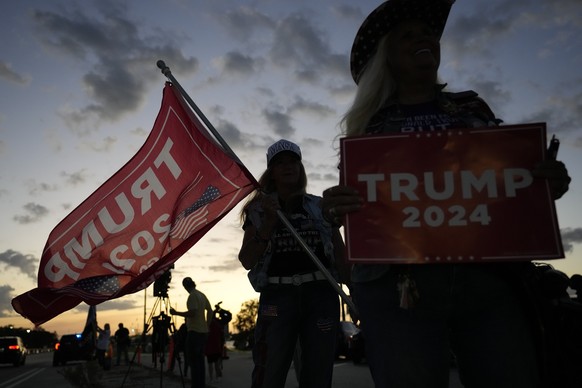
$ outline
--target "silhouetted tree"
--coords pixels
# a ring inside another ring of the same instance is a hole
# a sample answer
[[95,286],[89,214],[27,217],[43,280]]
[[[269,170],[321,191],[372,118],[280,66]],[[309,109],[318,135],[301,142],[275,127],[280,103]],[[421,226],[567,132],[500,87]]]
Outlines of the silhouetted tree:
[[236,318],[233,323],[234,328],[238,332],[232,335],[235,348],[243,350],[252,348],[254,344],[254,332],[258,311],[259,302],[258,299],[253,299],[245,302],[241,305],[241,310],[237,313]]
[[26,347],[30,349],[37,348],[52,348],[58,340],[57,334],[54,332],[48,332],[40,327],[31,330],[31,329],[9,326],[0,327],[0,336],[17,336],[21,337]]

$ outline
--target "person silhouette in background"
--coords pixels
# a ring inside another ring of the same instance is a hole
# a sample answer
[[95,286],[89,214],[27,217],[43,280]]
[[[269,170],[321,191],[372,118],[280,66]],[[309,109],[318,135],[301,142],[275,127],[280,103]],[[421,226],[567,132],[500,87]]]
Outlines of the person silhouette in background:
[[222,363],[223,348],[225,343],[224,336],[224,327],[220,317],[215,310],[210,325],[208,339],[206,343],[205,351],[208,367],[209,382],[220,382],[223,374]]
[[102,329],[97,325],[98,336],[96,344],[96,351],[97,359],[99,364],[103,369],[108,370],[111,368],[111,356],[112,355],[108,354],[110,346],[110,339],[111,335],[110,326],[107,322]]
[[572,299],[580,303],[582,303],[582,275],[578,274],[575,274],[571,276],[570,281],[570,287],[576,292],[576,296]]
[[192,388],[205,388],[205,365],[204,350],[208,335],[210,323],[212,316],[212,309],[210,303],[207,298],[203,293],[196,289],[196,283],[189,277],[185,277],[182,282],[183,286],[189,294],[187,301],[187,311],[177,311],[173,308],[170,308],[170,314],[182,316],[186,318],[187,331],[186,348],[187,358],[189,362],[191,373]]
[[130,343],[130,338],[128,329],[124,327],[123,323],[118,323],[118,330],[116,330],[115,335],[116,350],[117,350],[116,366],[119,366],[122,354],[123,354],[125,366],[129,364],[129,360],[128,351]]
[[[188,373],[188,367],[189,363],[186,358],[186,354],[185,349],[186,349],[187,327],[185,323],[182,323],[179,328],[180,329],[174,331],[172,339],[173,343],[173,348],[172,359],[170,360],[169,371],[173,372],[175,368],[176,362],[183,362],[178,366],[182,372],[183,376],[186,377]],[[182,355],[183,359],[179,356]]]

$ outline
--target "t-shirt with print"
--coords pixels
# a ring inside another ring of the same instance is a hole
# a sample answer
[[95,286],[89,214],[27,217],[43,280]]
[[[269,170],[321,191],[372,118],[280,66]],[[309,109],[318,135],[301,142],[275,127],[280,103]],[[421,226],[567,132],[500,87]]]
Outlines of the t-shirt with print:
[[393,106],[380,110],[371,120],[372,125],[367,130],[368,133],[384,133],[397,131],[405,133],[420,132],[431,132],[457,128],[463,128],[467,126],[459,117],[453,116],[443,111],[438,107],[436,101],[410,105],[398,105],[396,108]]
[[[269,276],[290,276],[295,274],[299,274],[313,272],[318,269],[312,260],[289,230],[283,225],[281,225],[274,231],[272,240],[273,255],[267,271]],[[324,266],[329,268],[329,259],[325,256],[323,245],[320,234],[315,225],[314,221],[303,208],[302,206],[298,206],[292,211],[286,214],[287,219],[305,242],[316,255]]]
[[459,118],[449,115],[438,108],[435,102],[429,102],[412,105],[401,105],[400,110],[404,119],[401,124],[401,132],[405,133],[414,132],[430,132],[464,127],[465,125]]

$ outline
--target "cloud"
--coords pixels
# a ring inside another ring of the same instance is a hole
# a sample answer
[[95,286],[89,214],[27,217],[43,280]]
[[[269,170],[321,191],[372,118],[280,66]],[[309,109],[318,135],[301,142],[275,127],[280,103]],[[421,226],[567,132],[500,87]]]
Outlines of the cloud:
[[241,132],[236,125],[226,120],[219,119],[218,124],[216,127],[217,130],[221,135],[229,146],[234,147],[243,147],[245,143]]
[[[135,300],[127,297],[122,297],[124,298],[120,298],[107,301],[99,305],[98,311],[102,311],[121,310],[121,311],[126,310],[132,309],[141,305]],[[117,326],[115,323],[109,323],[113,326]]]
[[[559,0],[548,2],[541,2],[534,0],[515,0],[511,1],[497,1],[481,2],[463,7],[457,3],[450,12],[454,15],[454,22],[450,22],[445,29],[444,37],[446,46],[450,45],[457,57],[489,56],[496,48],[496,43],[507,37],[510,32],[519,30],[531,33],[532,29],[543,29],[547,31],[555,27],[559,27],[556,31],[556,38],[548,41],[546,49],[551,52],[556,49],[556,45],[551,43],[560,40],[560,47],[568,42],[579,43],[579,33],[571,30],[580,27],[582,23],[582,9],[578,0]],[[458,14],[460,8],[471,11],[463,15]]]
[[125,6],[120,6],[116,1],[93,2],[98,8],[97,12],[88,8],[82,10],[69,7],[60,13],[38,10],[33,12],[33,21],[37,26],[39,39],[45,47],[71,57],[88,64],[89,69],[81,79],[90,102],[80,108],[69,108],[61,112],[66,122],[73,128],[92,119],[113,122],[125,115],[138,109],[143,102],[149,86],[158,83],[159,79],[151,76],[156,69],[154,59],[163,58],[170,61],[171,66],[184,75],[192,74],[198,68],[198,59],[184,56],[179,48],[182,39],[164,31],[156,31],[154,36],[149,36],[139,29],[141,25],[131,19]]
[[22,75],[13,70],[9,64],[2,61],[0,61],[0,78],[18,84],[22,85],[26,85],[30,83],[31,77],[26,75]]
[[346,64],[350,62],[345,54],[335,54],[331,51],[326,32],[317,28],[315,23],[305,16],[299,13],[295,13],[286,17],[277,24],[274,34],[274,39],[269,52],[269,57],[272,63],[282,68],[292,70],[297,79],[306,82],[319,83],[321,79],[331,75],[336,75],[343,78],[345,77]]
[[483,2],[467,7],[472,12],[461,15],[456,14],[458,5],[453,7],[451,13],[455,15],[454,22],[449,22],[446,27],[444,34],[445,43],[454,53],[454,57],[466,57],[478,55],[487,56],[491,54],[491,50],[495,50],[495,42],[506,35],[520,23],[520,16],[524,10],[533,8],[528,4],[532,0],[515,0],[510,2]]
[[[555,0],[550,2],[537,2],[533,1],[529,7],[533,9],[536,4],[539,8],[539,12],[531,13],[527,13],[531,25],[540,25],[545,28],[558,27],[582,27],[582,9],[578,0]],[[573,36],[570,38],[579,40],[579,36]]]
[[[276,19],[249,7],[244,6],[232,11],[215,16],[219,22],[233,38],[244,43],[244,54],[234,51],[219,59],[223,71],[230,71],[245,75],[255,74],[266,65],[265,61],[257,55],[264,52],[268,60],[277,67],[287,72],[298,80],[312,84],[321,84],[322,80],[335,76],[345,78],[346,74],[346,67],[349,62],[347,55],[333,53],[329,42],[327,32],[319,28],[320,23],[299,12]],[[359,11],[352,7],[344,6],[333,7],[333,13],[344,18],[354,18]],[[258,53],[249,57],[249,52]]]
[[114,146],[118,141],[116,137],[107,136],[98,142],[94,141],[85,141],[81,143],[81,147],[87,149],[97,152],[108,152],[112,150]]
[[[34,180],[30,180],[26,182],[26,186],[28,190],[29,195],[34,196],[42,195],[44,193],[50,192],[54,192],[58,191],[60,187],[56,184],[52,184],[44,182],[37,182]],[[60,175],[64,180],[67,185],[74,186],[78,186],[82,184],[87,182],[87,176],[86,169],[82,169],[82,170],[70,173],[62,171]],[[30,205],[27,210],[34,211]]]
[[24,254],[11,250],[7,250],[0,254],[0,263],[4,264],[5,268],[13,268],[17,269],[22,273],[34,280],[36,280],[37,266],[39,260],[32,255],[28,254]]
[[33,223],[38,221],[48,214],[49,212],[47,208],[41,205],[33,203],[28,203],[23,206],[24,210],[29,214],[21,215],[17,215],[13,217],[13,220],[20,224],[28,224]]
[[208,270],[215,272],[230,272],[237,271],[241,270],[241,263],[237,260],[239,259],[233,259],[231,260],[226,261],[221,265],[214,265],[208,266]]
[[66,183],[71,185],[73,186],[77,186],[87,182],[87,170],[85,169],[81,169],[81,170],[74,172],[69,173],[64,171],[60,172],[60,176],[64,178]]
[[33,180],[30,180],[26,182],[26,186],[28,187],[28,193],[32,196],[40,195],[43,193],[50,192],[54,192],[58,190],[58,186],[54,184],[44,183],[46,182],[41,182],[39,183]]
[[149,131],[141,127],[139,127],[132,130],[130,130],[130,133],[136,136],[143,138],[147,138]]
[[[451,12],[452,17],[445,30],[443,41],[443,51],[452,62],[443,62],[445,71],[453,69],[448,78],[464,84],[466,88],[476,90],[491,106],[494,112],[507,122],[547,122],[559,132],[571,134],[577,131],[582,117],[582,82],[577,71],[582,59],[578,53],[582,52],[582,42],[579,38],[582,15],[582,8],[577,0],[560,0],[548,2],[530,0],[480,2],[469,5],[458,1]],[[504,62],[508,55],[512,56],[511,62]],[[555,77],[560,77],[563,81],[558,84]],[[517,110],[514,105],[520,105]]]
[[561,230],[562,243],[564,248],[564,251],[569,252],[573,252],[573,245],[576,244],[582,243],[582,228],[566,228]]
[[11,300],[13,297],[12,293],[15,289],[10,286],[4,285],[0,287],[0,318],[10,317],[15,315],[13,308],[11,304]]
[[328,88],[330,95],[343,104],[348,104],[352,101],[355,94],[356,88],[355,83],[351,82],[347,82],[337,85],[333,85]]
[[238,125],[229,120],[222,118],[225,114],[225,110],[223,106],[215,105],[209,108],[209,113],[214,117],[211,121],[215,123],[215,127],[219,134],[223,137],[226,142],[237,154],[241,151],[245,153],[249,153],[253,154],[258,151],[263,153],[265,148],[264,141],[256,139],[256,133],[246,133],[241,130]]
[[310,101],[305,100],[302,96],[296,96],[294,102],[290,105],[288,110],[290,114],[297,113],[304,113],[319,117],[320,118],[332,117],[336,117],[336,111],[332,108],[328,106],[322,104],[318,102]]
[[264,64],[264,60],[260,59],[255,59],[250,56],[241,53],[237,51],[231,51],[215,61],[220,68],[223,76],[231,76],[241,78],[246,78],[251,76],[257,72],[260,71]]
[[268,125],[272,129],[270,130],[283,138],[291,138],[295,132],[295,128],[291,125],[292,117],[285,113],[281,111],[280,108],[268,108],[261,111]]
[[487,102],[499,118],[503,119],[506,113],[503,108],[508,105],[511,100],[511,93],[505,89],[503,83],[484,79],[477,76],[473,76],[468,78],[467,84],[471,85],[471,89],[478,91],[479,95]]
[[224,13],[220,13],[216,15],[218,21],[227,31],[232,37],[242,42],[248,42],[256,30],[261,29],[265,29],[270,30],[274,29],[275,25],[274,21],[265,14],[246,6],[239,7],[241,8]]
[[[565,133],[578,132],[582,118],[582,91],[573,95],[569,96],[565,94],[556,94],[548,96],[545,101],[545,106],[524,118],[525,122],[547,122],[552,123],[552,127],[555,128],[556,132]],[[579,86],[575,83],[570,85],[570,89],[582,89],[582,82],[578,82]]]
[[358,22],[362,22],[366,16],[362,12],[360,8],[345,4],[333,4],[331,7],[332,13],[343,19],[354,20]]

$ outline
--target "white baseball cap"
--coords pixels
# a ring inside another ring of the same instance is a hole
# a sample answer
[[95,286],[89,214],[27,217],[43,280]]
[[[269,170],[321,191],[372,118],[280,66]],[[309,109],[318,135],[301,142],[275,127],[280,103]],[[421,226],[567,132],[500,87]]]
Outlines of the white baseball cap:
[[267,156],[267,165],[269,165],[274,157],[281,152],[285,151],[289,151],[295,154],[301,161],[302,157],[300,147],[296,144],[285,139],[281,139],[273,144],[268,148],[266,156]]

